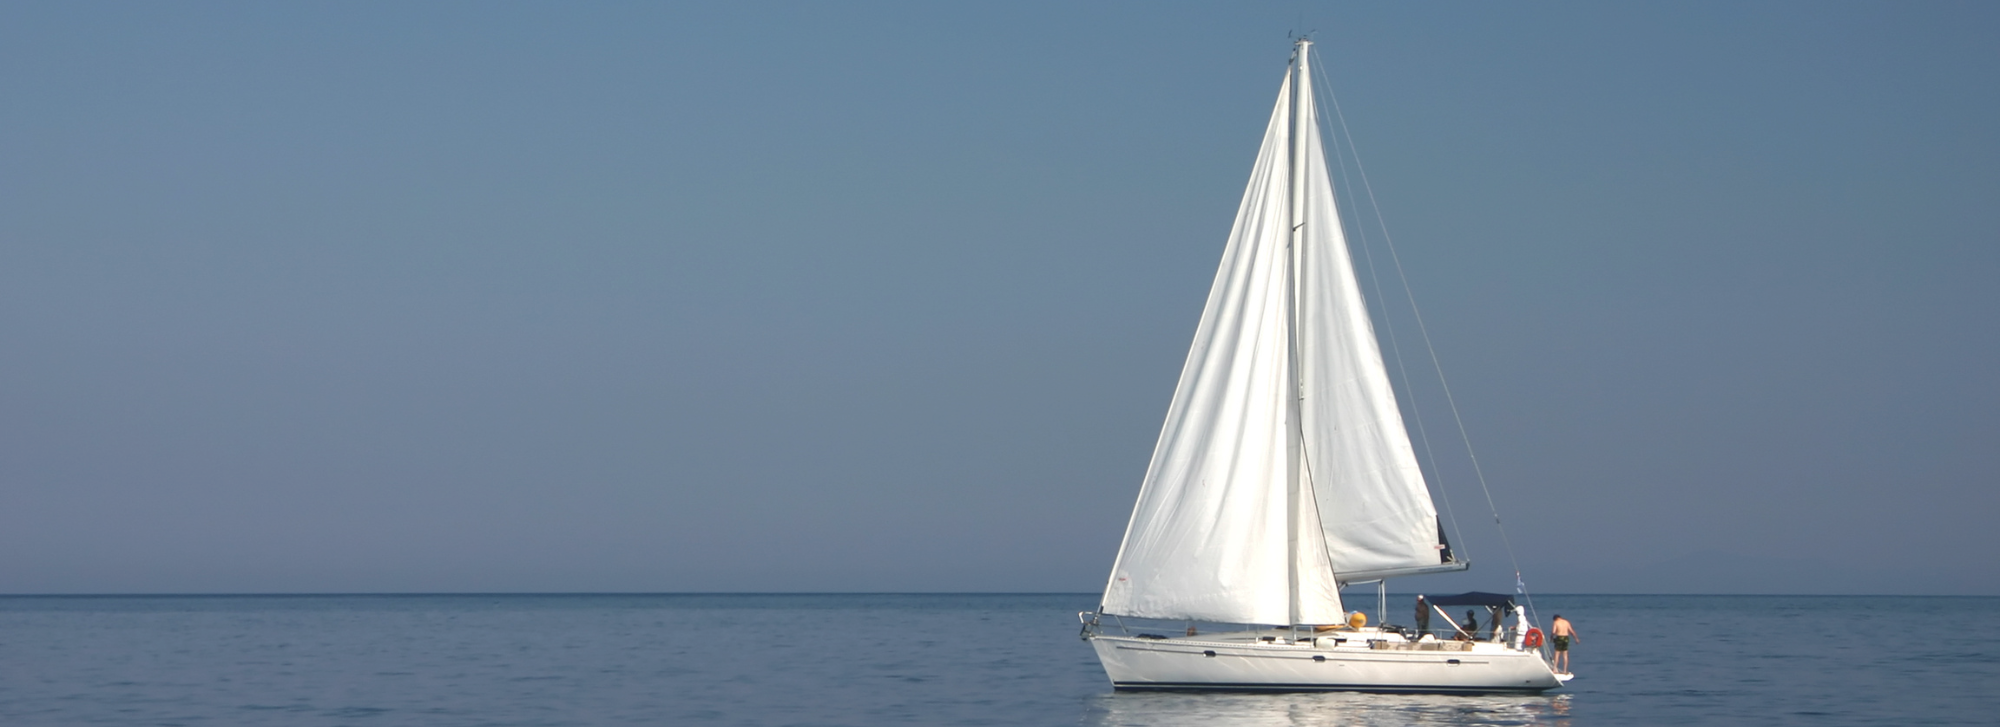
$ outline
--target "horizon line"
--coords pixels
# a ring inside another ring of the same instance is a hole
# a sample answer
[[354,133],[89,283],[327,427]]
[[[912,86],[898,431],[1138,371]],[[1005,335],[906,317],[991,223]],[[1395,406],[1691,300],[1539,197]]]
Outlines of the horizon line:
[[[319,597],[520,597],[587,596],[600,597],[629,596],[1099,596],[1101,592],[1041,591],[435,591],[273,592],[94,592],[72,593],[0,593],[0,598],[296,598]],[[1541,596],[1694,597],[1827,597],[1850,598],[1889,597],[1957,598],[2000,598],[2000,594],[1876,593],[1657,593],[1573,592],[1541,592]],[[1388,591],[1389,595],[1405,596],[1443,594],[1437,591]]]

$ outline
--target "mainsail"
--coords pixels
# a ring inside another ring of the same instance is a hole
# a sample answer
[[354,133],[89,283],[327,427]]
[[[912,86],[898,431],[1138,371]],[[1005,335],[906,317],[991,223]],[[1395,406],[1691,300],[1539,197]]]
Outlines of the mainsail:
[[[1436,512],[1402,420],[1340,224],[1315,117],[1299,140],[1305,147],[1306,224],[1299,279],[1299,342],[1302,377],[1303,439],[1308,478],[1316,495],[1322,528],[1335,571],[1343,582],[1439,569],[1442,546]],[[1302,114],[1312,118],[1315,106],[1303,103]]]
[[[1142,617],[1267,624],[1342,622],[1339,582],[1438,567],[1436,517],[1394,399],[1345,245],[1317,129],[1303,45],[1276,104],[1100,608],[1107,613]],[[1305,225],[1295,246],[1292,225]]]

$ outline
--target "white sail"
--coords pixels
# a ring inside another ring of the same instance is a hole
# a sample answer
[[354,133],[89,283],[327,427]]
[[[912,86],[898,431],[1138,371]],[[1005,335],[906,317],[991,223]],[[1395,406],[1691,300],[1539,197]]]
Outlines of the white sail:
[[[1286,295],[1291,293],[1289,261],[1291,82],[1288,76],[1273,114],[1103,599],[1103,612],[1131,616],[1262,624],[1333,623],[1345,620],[1325,545],[1311,491],[1293,487],[1287,448],[1297,439],[1288,421],[1287,398],[1295,389]],[[1302,534],[1296,547],[1288,541],[1289,532]],[[1298,510],[1287,500],[1299,495]]]
[[[1306,477],[1316,494],[1327,549],[1342,582],[1439,568],[1441,553],[1437,515],[1400,414],[1346,244],[1315,120],[1304,125],[1306,227],[1299,278],[1300,304],[1299,336]],[[1315,112],[1309,84],[1300,89],[1302,112],[1310,119]]]
[[[1293,87],[1297,66],[1283,85],[1105,595],[1103,610],[1120,615],[1253,623],[1326,623],[1342,621],[1338,582],[1436,570],[1442,565],[1436,514],[1397,406],[1342,232],[1308,83]],[[1296,248],[1289,237],[1295,214],[1304,231]],[[1299,398],[1297,413],[1286,410],[1294,392]]]

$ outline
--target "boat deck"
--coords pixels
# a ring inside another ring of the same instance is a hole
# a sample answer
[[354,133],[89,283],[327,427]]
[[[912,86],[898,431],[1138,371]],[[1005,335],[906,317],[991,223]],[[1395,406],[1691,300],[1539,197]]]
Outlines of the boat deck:
[[1415,641],[1410,641],[1398,632],[1372,628],[1320,632],[1309,635],[1301,631],[1295,636],[1290,630],[1250,631],[1234,631],[1196,634],[1192,636],[1171,636],[1149,633],[1127,633],[1126,637],[1191,646],[1195,645],[1288,647],[1300,649],[1333,649],[1383,651],[1478,652],[1519,651],[1507,643],[1496,641],[1471,641],[1440,639],[1428,634]]

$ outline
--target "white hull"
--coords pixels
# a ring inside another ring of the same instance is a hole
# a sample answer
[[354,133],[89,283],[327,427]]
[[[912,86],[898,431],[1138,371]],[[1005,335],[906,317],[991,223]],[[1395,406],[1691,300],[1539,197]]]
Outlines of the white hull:
[[1266,643],[1220,637],[1214,640],[1199,638],[1145,639],[1097,634],[1089,638],[1116,690],[1329,691],[1439,693],[1538,693],[1563,684],[1537,651],[1512,649],[1503,644],[1473,643],[1468,651],[1391,650],[1371,649],[1364,645],[1329,647]]

